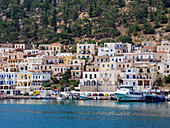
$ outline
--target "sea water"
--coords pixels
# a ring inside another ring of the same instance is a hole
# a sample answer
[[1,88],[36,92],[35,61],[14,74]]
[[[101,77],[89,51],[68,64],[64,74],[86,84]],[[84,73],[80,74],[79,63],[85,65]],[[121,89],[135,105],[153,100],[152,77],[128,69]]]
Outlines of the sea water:
[[64,101],[48,100],[0,100],[0,127],[3,128],[170,128],[170,102],[153,103],[137,102],[130,102],[121,103],[113,101],[96,101],[92,100],[84,101],[74,100],[76,101],[68,100]]

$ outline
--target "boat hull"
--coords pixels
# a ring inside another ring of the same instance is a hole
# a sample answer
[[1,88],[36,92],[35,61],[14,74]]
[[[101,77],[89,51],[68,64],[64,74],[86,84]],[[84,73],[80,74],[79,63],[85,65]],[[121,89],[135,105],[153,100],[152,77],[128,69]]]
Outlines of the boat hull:
[[124,94],[118,93],[113,94],[115,95],[116,99],[120,102],[131,102],[129,101],[134,102],[145,101],[145,97],[140,95],[139,96],[137,95]]
[[82,100],[88,100],[88,98],[83,96],[80,96],[79,99]]
[[165,96],[163,95],[146,95],[146,97],[145,97],[148,103],[149,102],[164,102],[165,100]]

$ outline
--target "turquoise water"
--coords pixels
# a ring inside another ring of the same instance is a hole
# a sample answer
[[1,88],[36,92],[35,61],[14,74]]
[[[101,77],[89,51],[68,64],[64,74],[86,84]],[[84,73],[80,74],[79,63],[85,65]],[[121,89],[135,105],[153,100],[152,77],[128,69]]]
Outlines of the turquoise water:
[[58,102],[55,100],[0,100],[0,127],[5,128],[61,128],[59,127],[66,128],[166,128],[170,127],[170,102],[158,103],[120,103],[112,101],[83,101],[85,102],[77,101],[64,101]]

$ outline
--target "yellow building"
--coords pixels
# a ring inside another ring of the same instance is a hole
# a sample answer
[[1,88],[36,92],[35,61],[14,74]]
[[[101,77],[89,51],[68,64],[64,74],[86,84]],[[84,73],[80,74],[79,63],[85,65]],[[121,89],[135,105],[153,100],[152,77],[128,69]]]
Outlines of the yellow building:
[[55,54],[60,53],[63,49],[63,45],[59,43],[53,43],[51,44],[40,44],[39,47],[40,50],[50,50],[55,51]]
[[32,72],[26,71],[22,71],[24,72],[18,72],[15,77],[16,79],[15,78],[16,82],[15,81],[16,88],[29,88],[32,84],[32,80],[33,76]]
[[64,63],[67,64],[71,64],[71,61],[74,59],[76,59],[76,56],[74,55],[70,56],[64,56]]
[[90,44],[84,43],[86,44],[77,44],[77,53],[80,54],[91,54],[95,55],[97,51],[96,50],[96,44]]
[[114,62],[104,62],[100,63],[99,71],[100,70],[116,70],[117,68],[117,64]]

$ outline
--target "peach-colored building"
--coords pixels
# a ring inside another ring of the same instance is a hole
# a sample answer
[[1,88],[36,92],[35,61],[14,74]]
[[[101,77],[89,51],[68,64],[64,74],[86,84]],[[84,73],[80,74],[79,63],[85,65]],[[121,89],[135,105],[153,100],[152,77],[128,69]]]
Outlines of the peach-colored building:
[[23,53],[21,52],[18,52],[14,53],[8,53],[7,58],[7,65],[10,66],[14,66],[16,62],[17,63],[21,63],[23,60]]

